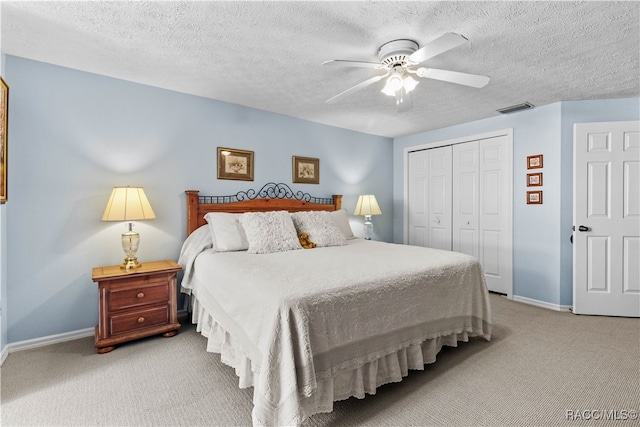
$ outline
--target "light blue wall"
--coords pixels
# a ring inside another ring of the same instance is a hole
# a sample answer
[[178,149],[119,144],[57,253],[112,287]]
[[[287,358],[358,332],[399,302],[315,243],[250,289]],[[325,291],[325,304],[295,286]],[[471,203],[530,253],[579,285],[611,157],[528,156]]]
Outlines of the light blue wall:
[[[119,264],[123,257],[120,240],[124,224],[100,222],[100,219],[113,185],[143,185],[157,216],[156,220],[135,224],[142,237],[138,255],[141,260],[176,259],[185,234],[185,189],[198,189],[203,194],[228,195],[271,182],[286,182],[294,189],[322,197],[343,193],[343,206],[351,212],[360,193],[376,193],[384,215],[375,218],[375,238],[392,241],[392,140],[318,124],[257,110],[50,65],[7,55],[6,69],[12,97],[10,121],[11,136],[9,177],[10,199],[7,207],[8,343],[92,327],[97,323],[97,285],[91,281],[92,266]],[[216,149],[219,145],[255,151],[255,182],[216,180]],[[320,185],[291,185],[291,155],[320,158]],[[354,231],[362,236],[361,218],[352,218]]]
[[[629,99],[564,102],[507,115],[501,115],[482,120],[394,139],[394,242],[402,242],[404,222],[404,149],[407,147],[505,129],[512,128],[514,137],[513,234],[514,295],[561,305],[572,305],[572,250],[569,241],[572,223],[572,201],[573,123],[583,121],[637,120],[639,113],[637,97]],[[544,154],[543,183],[544,203],[540,205],[526,205],[526,157],[534,154]]]

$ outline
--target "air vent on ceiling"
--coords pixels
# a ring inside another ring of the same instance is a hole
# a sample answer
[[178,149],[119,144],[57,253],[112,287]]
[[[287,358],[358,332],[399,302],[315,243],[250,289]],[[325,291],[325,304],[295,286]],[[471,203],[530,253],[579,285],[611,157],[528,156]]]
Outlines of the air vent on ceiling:
[[502,114],[507,114],[523,110],[529,109],[534,107],[534,105],[528,102],[523,103],[499,109],[496,111]]

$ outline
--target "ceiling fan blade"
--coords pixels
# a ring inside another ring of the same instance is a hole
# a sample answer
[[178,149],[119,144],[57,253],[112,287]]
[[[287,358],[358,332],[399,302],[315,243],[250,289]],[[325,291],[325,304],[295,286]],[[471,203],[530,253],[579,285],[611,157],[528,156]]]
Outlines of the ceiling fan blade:
[[377,63],[361,61],[341,60],[329,60],[324,62],[323,61],[323,65],[332,65],[356,67],[371,68],[382,68],[381,64]]
[[404,87],[396,92],[396,102],[399,113],[405,112],[411,109],[413,105],[412,106],[412,101],[410,93],[406,92]]
[[326,99],[326,103],[330,103],[335,102],[336,99],[345,95],[355,92],[364,88],[370,85],[379,81],[388,75],[388,73],[380,76],[375,76],[360,83],[342,92],[327,100]]
[[429,68],[421,68],[417,70],[416,74],[421,77],[429,78],[454,83],[479,88],[486,86],[489,82],[490,78],[486,76],[472,74],[453,71]]
[[415,63],[420,63],[425,61],[440,54],[463,44],[468,41],[464,36],[454,33],[446,33],[424,46],[409,56],[409,60]]

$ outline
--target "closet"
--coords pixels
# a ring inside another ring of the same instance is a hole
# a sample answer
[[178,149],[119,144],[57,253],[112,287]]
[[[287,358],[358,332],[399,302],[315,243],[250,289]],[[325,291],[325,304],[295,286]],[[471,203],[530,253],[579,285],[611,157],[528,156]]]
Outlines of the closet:
[[489,290],[512,296],[512,135],[500,135],[475,140],[468,140],[453,144],[408,152],[407,198],[408,202],[407,237],[408,244],[462,252],[476,257],[482,265]]

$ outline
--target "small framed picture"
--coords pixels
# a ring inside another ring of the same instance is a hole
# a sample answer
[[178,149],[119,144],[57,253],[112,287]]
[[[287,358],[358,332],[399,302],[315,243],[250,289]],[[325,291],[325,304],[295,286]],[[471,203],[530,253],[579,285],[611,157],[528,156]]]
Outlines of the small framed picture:
[[527,185],[528,187],[535,186],[542,186],[543,184],[543,179],[541,171],[540,173],[535,173],[527,174]]
[[217,150],[218,156],[217,179],[239,180],[254,181],[254,152],[252,151],[234,149],[230,148],[218,147]]
[[292,177],[293,183],[298,183],[319,184],[320,174],[319,159],[306,157],[293,156],[292,169]]
[[543,202],[543,196],[542,191],[528,191],[527,194],[527,204],[542,204]]
[[527,158],[527,169],[533,169],[542,168],[543,166],[543,157],[542,153],[537,155],[529,156]]

